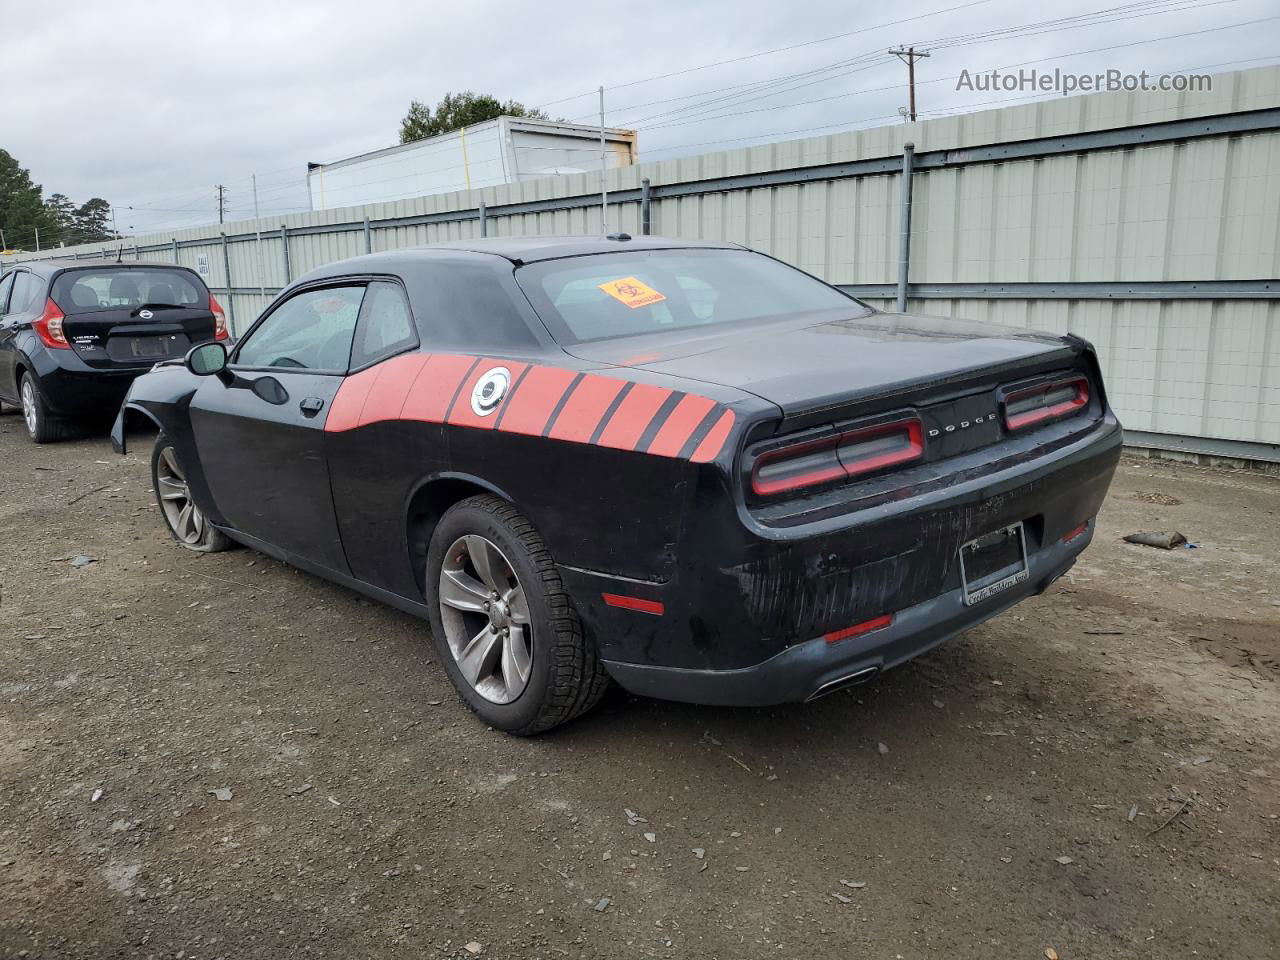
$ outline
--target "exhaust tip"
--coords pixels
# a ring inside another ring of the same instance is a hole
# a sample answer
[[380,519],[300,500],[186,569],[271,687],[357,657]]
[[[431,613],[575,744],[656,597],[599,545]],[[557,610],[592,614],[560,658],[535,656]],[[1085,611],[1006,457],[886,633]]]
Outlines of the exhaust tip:
[[807,698],[806,702],[812,701],[845,688],[862,684],[873,678],[881,669],[877,666],[864,668],[851,674],[825,683]]

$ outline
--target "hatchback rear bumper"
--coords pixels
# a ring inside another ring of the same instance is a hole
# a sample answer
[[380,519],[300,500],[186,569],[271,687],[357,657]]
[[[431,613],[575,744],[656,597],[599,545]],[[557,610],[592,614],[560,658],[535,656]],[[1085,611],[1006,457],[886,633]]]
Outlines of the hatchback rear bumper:
[[793,646],[758,664],[733,670],[699,670],[603,661],[610,675],[629,692],[656,698],[713,705],[760,706],[808,700],[872,678],[1001,613],[1025,598],[1042,592],[1069,569],[1093,537],[1093,522],[1087,531],[1068,543],[1054,542],[1028,558],[1028,581],[975,605],[965,605],[962,590],[955,590],[895,613],[891,625],[861,635],[829,644],[822,636]]
[[41,391],[49,407],[56,416],[79,418],[98,417],[105,420],[117,413],[132,383],[146,368],[121,371],[79,371],[56,367],[40,376]]

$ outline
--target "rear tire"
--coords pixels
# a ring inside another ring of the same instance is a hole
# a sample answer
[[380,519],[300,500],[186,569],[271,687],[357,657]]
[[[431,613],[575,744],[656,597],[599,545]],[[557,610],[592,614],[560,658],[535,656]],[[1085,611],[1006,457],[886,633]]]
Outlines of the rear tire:
[[186,479],[186,472],[170,439],[161,431],[156,439],[151,460],[151,476],[157,502],[163,519],[172,537],[182,546],[192,551],[206,553],[219,552],[230,548],[234,542],[211,524],[191,498]]
[[20,384],[21,409],[30,439],[37,444],[55,442],[66,438],[70,432],[69,425],[63,420],[53,415],[49,410],[37,380],[30,372],[24,372]]
[[594,645],[585,633],[546,545],[531,523],[511,504],[494,496],[477,496],[459,502],[445,513],[433,533],[427,556],[425,589],[435,645],[450,679],[470,709],[491,726],[519,736],[535,735],[564,723],[593,708],[610,685]]

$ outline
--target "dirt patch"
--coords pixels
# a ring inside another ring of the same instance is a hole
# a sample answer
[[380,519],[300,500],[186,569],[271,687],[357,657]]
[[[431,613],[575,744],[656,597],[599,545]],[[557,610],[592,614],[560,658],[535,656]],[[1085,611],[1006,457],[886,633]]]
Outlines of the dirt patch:
[[1225,619],[1210,619],[1201,618],[1183,621],[1180,626],[1195,643],[1230,666],[1249,671],[1263,679],[1273,681],[1280,679],[1280,641],[1276,638],[1280,627],[1275,621],[1259,622],[1241,622]]
[[[1087,958],[1266,957],[1280,939],[1280,685],[1273,682],[1280,645],[1280,482],[1270,477],[1126,460],[1086,558],[1053,589],[874,684],[803,706],[761,710],[698,708],[614,695],[584,720],[531,742],[488,731],[453,696],[420,622],[246,550],[201,558],[167,542],[148,493],[145,439],[128,458],[114,458],[104,437],[36,449],[8,416],[1,419],[0,599],[0,957],[390,957],[472,957],[465,944],[481,943],[484,957],[1040,957]],[[1164,552],[1119,543],[1122,534],[1169,522],[1174,504],[1138,495],[1153,490],[1176,500],[1176,522],[1199,549]]]

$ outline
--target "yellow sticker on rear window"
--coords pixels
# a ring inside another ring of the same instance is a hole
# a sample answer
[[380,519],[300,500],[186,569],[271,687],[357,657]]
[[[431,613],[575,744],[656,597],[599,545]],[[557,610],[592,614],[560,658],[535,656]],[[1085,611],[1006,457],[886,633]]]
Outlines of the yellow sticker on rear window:
[[659,302],[667,299],[664,295],[645,284],[636,278],[632,276],[598,285],[599,288],[628,307],[633,309]]

